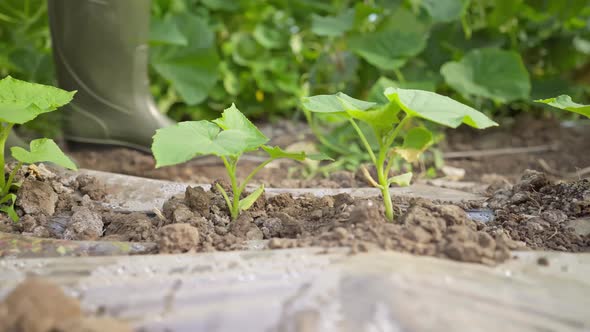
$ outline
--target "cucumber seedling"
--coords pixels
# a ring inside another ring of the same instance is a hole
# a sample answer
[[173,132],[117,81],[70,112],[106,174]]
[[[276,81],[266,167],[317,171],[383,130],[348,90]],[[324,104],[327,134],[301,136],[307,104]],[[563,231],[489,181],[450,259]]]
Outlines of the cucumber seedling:
[[[331,95],[320,95],[302,98],[302,106],[308,111],[318,113],[330,113],[345,118],[355,130],[377,172],[377,179],[372,178],[368,171],[362,169],[372,186],[380,189],[384,203],[386,216],[391,222],[394,218],[393,209],[389,188],[393,184],[408,186],[412,178],[412,172],[389,177],[395,155],[399,155],[408,162],[416,161],[420,154],[433,143],[433,134],[425,128],[416,126],[411,127],[412,119],[419,118],[449,127],[455,128],[464,123],[472,127],[483,129],[497,124],[475,109],[447,97],[428,91],[394,88],[387,88],[384,92],[389,102],[383,105],[356,99],[342,93]],[[373,151],[366,137],[356,121],[365,122],[372,130],[379,145],[377,151]],[[402,138],[401,143],[397,142],[398,137]]]
[[[158,130],[153,138],[152,152],[156,160],[156,168],[182,163],[203,155],[214,155],[220,157],[224,164],[231,184],[232,197],[217,183],[216,187],[223,196],[227,204],[231,217],[235,220],[241,211],[248,210],[264,191],[263,184],[243,199],[240,198],[250,180],[269,163],[277,159],[284,158],[302,161],[307,158],[314,159],[327,159],[320,155],[308,155],[304,152],[287,152],[278,147],[264,145],[270,140],[233,105],[223,111],[221,118],[211,121],[186,121]],[[240,184],[236,176],[239,159],[243,153],[259,150],[260,148],[269,156],[266,160],[257,166]]]
[[76,165],[64,154],[53,140],[45,138],[37,139],[30,142],[30,150],[28,151],[20,147],[11,147],[11,155],[18,163],[9,174],[5,174],[5,144],[14,125],[20,125],[35,119],[38,115],[54,111],[70,102],[75,92],[68,92],[54,87],[21,81],[8,76],[0,81],[0,168],[3,173],[0,177],[0,211],[5,212],[14,222],[19,220],[14,208],[17,197],[11,190],[15,188],[14,178],[19,169],[25,164],[31,164],[39,162],[50,162],[66,168],[77,170]]

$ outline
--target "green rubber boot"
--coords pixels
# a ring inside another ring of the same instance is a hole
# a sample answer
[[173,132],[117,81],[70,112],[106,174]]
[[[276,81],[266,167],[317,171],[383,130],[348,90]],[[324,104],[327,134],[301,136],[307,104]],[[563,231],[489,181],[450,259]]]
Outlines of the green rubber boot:
[[78,90],[73,102],[65,108],[66,120],[63,133],[68,140],[91,143],[121,145],[148,151],[151,145],[152,137],[157,129],[170,125],[172,121],[158,111],[149,90],[148,69],[148,49],[150,6],[150,0],[49,0],[48,7],[55,64],[60,88],[68,90]]

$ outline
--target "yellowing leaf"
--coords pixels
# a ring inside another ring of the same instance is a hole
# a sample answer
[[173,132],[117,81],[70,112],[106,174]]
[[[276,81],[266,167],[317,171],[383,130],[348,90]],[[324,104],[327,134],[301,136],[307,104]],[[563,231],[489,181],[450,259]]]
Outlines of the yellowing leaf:
[[431,145],[433,140],[432,133],[424,128],[419,127],[415,128],[412,128],[406,135],[402,146],[394,149],[394,151],[407,161],[410,162],[415,162],[422,153]]
[[392,177],[388,179],[388,185],[395,184],[399,185],[400,186],[409,186],[412,178],[413,177],[413,173],[412,172],[408,172],[403,174]]

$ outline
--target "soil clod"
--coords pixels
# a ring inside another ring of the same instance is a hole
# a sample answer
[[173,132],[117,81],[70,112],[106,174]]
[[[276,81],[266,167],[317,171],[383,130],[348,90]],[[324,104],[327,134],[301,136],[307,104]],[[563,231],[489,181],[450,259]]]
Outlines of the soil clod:
[[183,253],[194,250],[199,242],[199,233],[198,229],[188,224],[172,224],[163,227],[160,230],[158,242],[159,251],[162,253]]

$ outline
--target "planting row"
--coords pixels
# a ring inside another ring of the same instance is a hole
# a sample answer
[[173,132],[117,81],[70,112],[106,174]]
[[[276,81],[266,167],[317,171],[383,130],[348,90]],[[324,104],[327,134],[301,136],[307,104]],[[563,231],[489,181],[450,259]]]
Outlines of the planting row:
[[[357,134],[360,141],[377,172],[376,180],[366,169],[362,169],[369,183],[381,191],[386,219],[394,221],[394,213],[389,188],[393,184],[408,186],[412,178],[412,173],[390,175],[392,167],[397,160],[412,162],[433,144],[433,135],[422,123],[427,121],[448,127],[455,128],[462,124],[481,129],[498,125],[482,113],[450,98],[428,91],[388,87],[383,92],[388,102],[381,104],[356,99],[342,93],[306,97],[301,100],[303,108],[311,118],[311,113],[329,113],[348,122]],[[264,192],[264,185],[242,198],[247,184],[257,172],[276,159],[285,158],[301,161],[306,159],[330,160],[329,156],[318,154],[311,155],[301,151],[286,151],[279,147],[265,145],[270,140],[232,104],[218,119],[211,121],[206,120],[181,122],[166,128],[160,129],[154,135],[152,149],[158,168],[185,162],[198,156],[213,155],[222,159],[231,184],[227,190],[217,183],[216,189],[221,193],[227,205],[232,219],[236,220],[241,212],[250,208]],[[6,141],[14,125],[20,125],[32,120],[41,114],[54,111],[71,101],[75,93],[48,86],[26,82],[7,77],[0,81],[0,166],[4,170],[5,160],[4,152]],[[51,139],[43,138],[31,141],[29,151],[19,147],[11,147],[11,155],[18,163],[11,171],[0,178],[0,209],[17,223],[18,217],[13,207],[17,199],[15,192],[20,184],[14,181],[15,176],[23,164],[33,164],[39,162],[50,162],[75,171],[76,166]],[[262,150],[268,157],[240,182],[236,175],[238,161],[244,152]],[[590,117],[590,106],[574,103],[569,96],[563,95],[558,97],[537,101],[562,109]],[[363,123],[371,129],[372,137],[360,128],[359,123]],[[373,149],[369,139],[377,142],[378,150]]]

